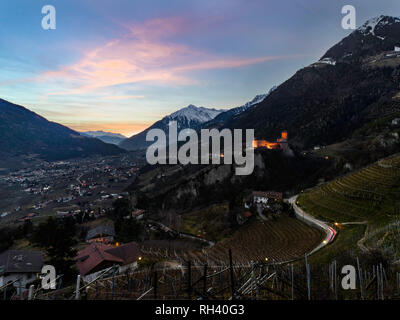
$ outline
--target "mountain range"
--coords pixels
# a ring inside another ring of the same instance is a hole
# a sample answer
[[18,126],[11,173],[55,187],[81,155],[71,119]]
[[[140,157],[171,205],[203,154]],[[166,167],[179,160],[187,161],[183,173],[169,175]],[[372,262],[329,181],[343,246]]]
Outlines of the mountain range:
[[168,123],[171,121],[177,121],[178,131],[185,128],[191,128],[197,130],[203,128],[222,126],[226,121],[234,117],[248,109],[253,107],[265,99],[276,87],[274,87],[267,93],[258,95],[250,101],[241,106],[227,110],[221,110],[211,109],[190,105],[175,112],[161,119],[145,130],[121,142],[119,146],[128,150],[133,150],[144,149],[153,142],[146,142],[146,135],[149,130],[157,128],[162,130],[168,133]]
[[358,140],[360,147],[372,152],[389,145],[399,145],[399,132],[390,125],[396,118],[400,118],[400,19],[388,16],[380,16],[369,20],[359,28],[333,46],[316,62],[299,70],[289,79],[266,94],[256,96],[253,100],[242,106],[228,110],[211,109],[190,105],[167,116],[158,121],[144,131],[120,142],[119,147],[85,135],[113,138],[113,144],[123,137],[103,132],[79,133],[59,124],[51,122],[21,106],[0,99],[0,157],[34,154],[46,159],[59,159],[96,154],[109,155],[124,152],[121,148],[129,150],[144,149],[150,144],[144,140],[149,129],[158,128],[167,131],[167,124],[173,120],[178,122],[178,129],[187,128],[251,128],[255,129],[256,138],[273,139],[280,136],[282,130],[289,131],[289,144],[296,150],[309,149],[317,145],[328,145]]
[[99,130],[101,131],[92,131],[80,132],[80,134],[87,137],[91,137],[96,138],[106,143],[114,144],[117,145],[126,138],[124,135],[118,133],[106,132]]

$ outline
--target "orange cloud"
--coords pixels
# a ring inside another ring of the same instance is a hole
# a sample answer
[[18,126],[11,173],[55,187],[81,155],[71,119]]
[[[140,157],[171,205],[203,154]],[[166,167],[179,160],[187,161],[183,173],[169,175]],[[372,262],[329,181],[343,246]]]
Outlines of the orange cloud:
[[74,130],[79,132],[92,131],[102,130],[108,132],[120,133],[128,137],[138,133],[149,127],[152,123],[144,123],[124,122],[126,123],[120,122],[116,123],[104,122],[87,122],[83,123],[63,122],[62,124]]
[[141,99],[145,98],[145,96],[139,95],[121,95],[117,96],[111,96],[103,97],[102,100],[117,100],[134,99]]

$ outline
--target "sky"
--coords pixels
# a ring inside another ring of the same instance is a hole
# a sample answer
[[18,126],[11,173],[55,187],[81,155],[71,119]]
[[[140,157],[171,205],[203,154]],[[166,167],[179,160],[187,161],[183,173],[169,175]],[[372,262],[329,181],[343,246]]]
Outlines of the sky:
[[[166,115],[190,104],[217,109],[227,109],[242,105],[258,94],[269,92],[270,88],[287,80],[299,69],[316,61],[332,46],[352,31],[341,28],[342,6],[351,4],[356,8],[357,27],[369,19],[382,14],[400,16],[400,0],[394,0],[212,0],[45,0],[1,0],[0,8],[0,98],[23,106],[47,118],[78,131],[101,130],[121,133],[128,136],[139,132]],[[56,10],[56,30],[42,29],[42,8],[46,5],[53,5]]]

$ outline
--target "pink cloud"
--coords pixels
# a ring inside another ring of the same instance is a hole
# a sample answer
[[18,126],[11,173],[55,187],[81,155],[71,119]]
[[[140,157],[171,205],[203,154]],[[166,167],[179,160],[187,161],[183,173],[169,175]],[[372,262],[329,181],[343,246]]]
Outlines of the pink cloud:
[[187,85],[196,83],[196,79],[190,76],[188,71],[207,69],[235,68],[283,58],[275,56],[248,58],[223,57],[194,49],[186,45],[166,40],[181,32],[185,32],[189,22],[182,18],[150,19],[142,24],[126,26],[129,31],[124,37],[110,41],[83,54],[82,58],[74,64],[62,67],[57,70],[51,70],[46,72],[39,77],[39,81],[60,81],[70,90],[66,91],[49,93],[48,95],[70,94],[77,94],[121,84],[149,82],[158,84]]

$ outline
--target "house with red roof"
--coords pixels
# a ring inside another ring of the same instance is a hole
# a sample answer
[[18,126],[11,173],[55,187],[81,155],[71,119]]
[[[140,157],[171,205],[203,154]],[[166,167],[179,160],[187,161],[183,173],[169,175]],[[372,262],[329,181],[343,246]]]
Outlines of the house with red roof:
[[129,269],[135,269],[137,266],[137,262],[141,257],[139,249],[135,241],[118,246],[114,246],[100,243],[93,243],[84,249],[79,251],[75,259],[77,267],[81,276],[83,276],[86,281],[89,281],[108,268],[117,265],[119,274]]

